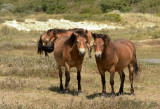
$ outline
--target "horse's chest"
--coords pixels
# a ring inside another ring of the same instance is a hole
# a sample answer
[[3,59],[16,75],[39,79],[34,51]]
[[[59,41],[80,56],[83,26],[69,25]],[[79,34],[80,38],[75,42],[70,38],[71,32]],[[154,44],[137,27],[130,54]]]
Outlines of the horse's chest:
[[104,60],[97,61],[97,65],[104,71],[108,71],[112,64],[111,63],[106,61],[107,60],[102,59]]
[[73,59],[75,60],[72,60],[69,62],[70,66],[75,67],[81,65],[83,60],[81,59],[77,60]]

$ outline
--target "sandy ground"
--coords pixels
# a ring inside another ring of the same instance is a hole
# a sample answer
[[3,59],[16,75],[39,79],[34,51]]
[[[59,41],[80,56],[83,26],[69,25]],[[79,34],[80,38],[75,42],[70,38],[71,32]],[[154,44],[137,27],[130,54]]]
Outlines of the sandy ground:
[[67,20],[62,19],[58,20],[54,19],[50,19],[46,22],[37,21],[34,19],[26,19],[25,22],[17,22],[16,20],[10,21],[5,21],[7,22],[3,23],[3,25],[12,26],[10,27],[17,28],[19,30],[23,30],[27,31],[36,30],[38,31],[43,30],[47,30],[53,28],[61,28],[65,29],[76,28],[81,28],[90,30],[94,30],[109,29],[114,29],[119,28],[123,29],[123,27],[119,26],[112,25],[112,24],[110,25],[104,24],[93,22],[86,21],[82,22],[75,22]]

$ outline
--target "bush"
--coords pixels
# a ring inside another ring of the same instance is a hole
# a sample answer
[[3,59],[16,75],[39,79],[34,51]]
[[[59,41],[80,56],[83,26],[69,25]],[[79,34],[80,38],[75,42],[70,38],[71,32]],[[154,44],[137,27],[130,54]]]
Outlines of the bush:
[[68,15],[64,15],[63,18],[67,20],[78,21],[83,21],[85,19],[82,15],[76,14],[70,14]]
[[123,0],[106,0],[100,4],[101,8],[103,12],[104,13],[109,12],[115,10],[119,10],[123,12],[125,12],[131,10],[130,6],[129,8],[129,3],[127,1]]
[[80,14],[101,14],[102,13],[101,9],[97,8],[99,7],[95,8],[91,8],[87,7],[85,8],[83,8],[80,12]]
[[113,22],[120,22],[121,20],[121,18],[119,14],[114,14],[116,13],[110,14],[112,13],[106,13],[105,15],[105,19],[110,21]]
[[149,12],[150,13],[156,13],[160,11],[160,1],[158,0],[144,0],[142,1],[135,6],[135,7],[137,10],[137,12],[145,13]]

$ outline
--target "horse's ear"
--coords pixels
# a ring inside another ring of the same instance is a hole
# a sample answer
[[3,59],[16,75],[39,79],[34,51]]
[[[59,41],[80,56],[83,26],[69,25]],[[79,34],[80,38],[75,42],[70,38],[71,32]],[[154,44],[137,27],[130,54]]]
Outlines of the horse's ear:
[[53,33],[53,35],[56,35],[57,33],[58,32],[54,30]]
[[51,34],[49,35],[53,37],[53,31],[51,31],[50,33]]
[[86,33],[88,33],[88,30],[86,28]]
[[75,33],[72,33],[69,39],[65,41],[65,44],[70,45],[68,46],[73,47],[74,43],[76,39],[76,36],[79,34]]

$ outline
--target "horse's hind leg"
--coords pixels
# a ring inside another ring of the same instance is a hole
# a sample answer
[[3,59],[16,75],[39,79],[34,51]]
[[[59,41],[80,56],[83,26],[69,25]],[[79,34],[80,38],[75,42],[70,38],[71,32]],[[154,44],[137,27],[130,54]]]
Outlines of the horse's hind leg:
[[128,66],[129,70],[129,77],[131,85],[131,94],[134,94],[133,81],[133,76],[134,68],[132,63]]
[[114,79],[115,71],[115,67],[113,65],[110,70],[110,83],[112,91],[110,92],[114,95],[115,94],[114,87]]
[[124,85],[125,75],[123,70],[118,72],[120,76],[121,82],[119,92],[119,94],[122,94],[123,92]]
[[59,73],[60,83],[60,91],[63,91],[63,87],[62,80],[62,71],[61,66],[58,66]]
[[65,89],[66,87],[65,92],[68,93],[69,87],[68,89],[70,78],[70,71],[69,73],[70,68],[68,64],[66,62],[65,67],[65,77],[66,75],[65,87]]
[[78,86],[78,92],[79,94],[82,93],[81,88],[81,68],[83,67],[77,67],[77,74]]

